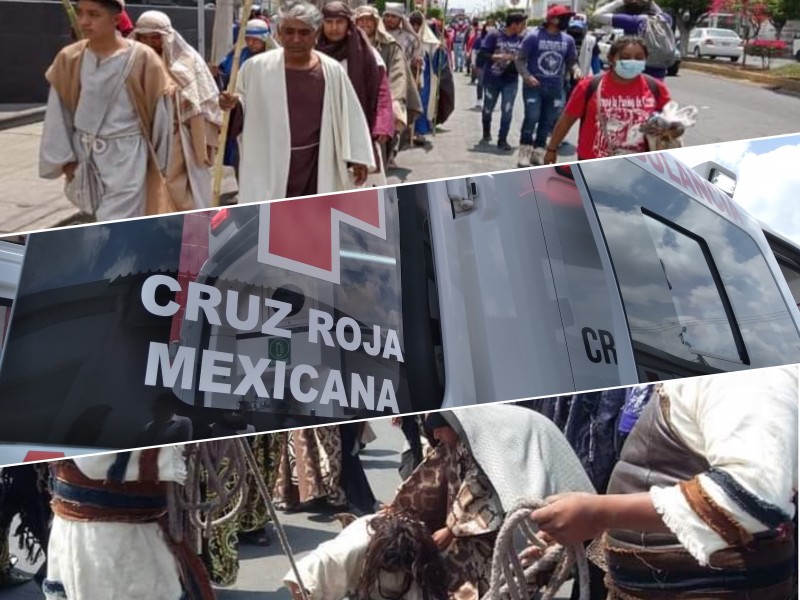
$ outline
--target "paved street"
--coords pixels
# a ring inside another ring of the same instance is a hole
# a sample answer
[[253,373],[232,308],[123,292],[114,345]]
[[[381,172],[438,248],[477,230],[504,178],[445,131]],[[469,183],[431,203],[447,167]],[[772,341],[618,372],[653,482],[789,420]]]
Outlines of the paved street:
[[[271,545],[265,548],[247,545],[240,548],[240,570],[238,580],[234,586],[217,590],[217,600],[288,600],[290,596],[282,586],[281,579],[290,567],[277,539],[273,533]],[[403,442],[403,436],[399,429],[392,427],[388,419],[371,421],[377,439],[362,452],[361,459],[373,490],[379,501],[390,501],[400,480],[397,469]],[[334,537],[341,529],[338,523],[329,514],[291,513],[279,513],[281,522],[284,527],[294,554],[299,557],[313,549],[320,543]],[[42,595],[32,582],[22,587],[0,592],[0,600],[42,600]],[[568,583],[556,599],[563,600],[568,598],[572,586]]]
[[[682,105],[696,105],[700,110],[700,121],[684,137],[688,146],[797,132],[800,128],[800,97],[775,92],[745,81],[735,81],[683,69],[678,77],[668,78],[667,83],[674,99]],[[434,139],[432,145],[425,148],[412,148],[400,154],[397,161],[399,168],[390,175],[389,183],[399,183],[515,168],[516,160],[514,153],[501,153],[494,147],[479,147],[478,142],[481,136],[480,110],[475,108],[475,90],[465,75],[456,73],[456,110]],[[3,191],[0,197],[0,233],[4,233],[51,227],[74,214],[70,204],[63,198],[61,181],[40,180],[37,175],[37,159],[42,124],[34,124],[0,132],[0,182]],[[510,138],[511,145],[518,144],[522,115],[522,101],[519,93]],[[577,125],[562,150],[560,161],[574,159],[574,144],[577,133]],[[496,139],[499,117],[496,113],[492,133]]]

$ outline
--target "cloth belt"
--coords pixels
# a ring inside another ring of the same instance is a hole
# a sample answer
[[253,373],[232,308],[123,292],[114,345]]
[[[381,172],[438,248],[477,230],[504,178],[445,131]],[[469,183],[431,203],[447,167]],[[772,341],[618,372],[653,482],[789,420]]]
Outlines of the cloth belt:
[[775,600],[789,597],[797,561],[793,537],[789,532],[757,534],[749,546],[726,548],[711,555],[710,566],[704,567],[682,547],[648,548],[624,543],[606,536],[604,542],[607,565],[606,586],[621,598],[646,598],[656,600],[671,598],[751,598],[757,595],[760,600]]
[[[167,483],[158,481],[158,449],[141,451],[139,469],[143,481],[116,481],[113,464],[106,481],[93,480],[85,476],[72,460],[54,462],[52,469],[52,481],[53,499],[51,503],[54,513],[65,520],[88,522],[110,522],[140,524],[157,522],[162,530],[164,539],[176,560],[187,600],[215,600],[209,578],[201,559],[190,547],[186,541],[176,542],[169,533],[168,518]],[[123,458],[131,453],[119,453]],[[127,466],[127,461],[119,461],[123,466]]]

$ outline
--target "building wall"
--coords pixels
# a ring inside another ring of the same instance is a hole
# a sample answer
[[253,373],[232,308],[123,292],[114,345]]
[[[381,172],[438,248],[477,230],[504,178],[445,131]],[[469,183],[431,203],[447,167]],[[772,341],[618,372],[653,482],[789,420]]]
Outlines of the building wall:
[[[71,41],[68,21],[61,2],[43,1],[0,0],[0,56],[5,57],[0,63],[0,99],[5,103],[46,103],[48,88],[44,76],[45,71],[59,50]],[[144,11],[154,9],[161,10],[169,15],[176,29],[193,45],[197,45],[197,9],[193,7],[163,6],[150,6],[133,4],[126,8],[133,21]],[[213,9],[207,9],[205,15],[207,56],[210,49],[214,14]]]

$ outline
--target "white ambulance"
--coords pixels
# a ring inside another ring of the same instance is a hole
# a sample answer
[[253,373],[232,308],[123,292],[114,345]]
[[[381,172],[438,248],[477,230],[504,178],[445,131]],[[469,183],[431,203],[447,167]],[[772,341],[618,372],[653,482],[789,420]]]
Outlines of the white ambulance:
[[0,464],[23,459],[29,448],[117,448],[142,445],[165,396],[176,400],[175,412],[192,420],[195,440],[213,424],[247,422],[259,431],[563,393],[674,378],[800,362],[800,313],[797,308],[800,252],[795,244],[764,228],[709,180],[708,164],[698,173],[665,154],[650,154],[310,198],[31,234],[0,371]]

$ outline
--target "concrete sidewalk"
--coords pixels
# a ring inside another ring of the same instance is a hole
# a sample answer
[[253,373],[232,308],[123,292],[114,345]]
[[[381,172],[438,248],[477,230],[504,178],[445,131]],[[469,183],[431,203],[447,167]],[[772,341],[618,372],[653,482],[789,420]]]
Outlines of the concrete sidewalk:
[[0,131],[23,126],[28,124],[40,122],[44,119],[45,109],[45,104],[0,104]]

